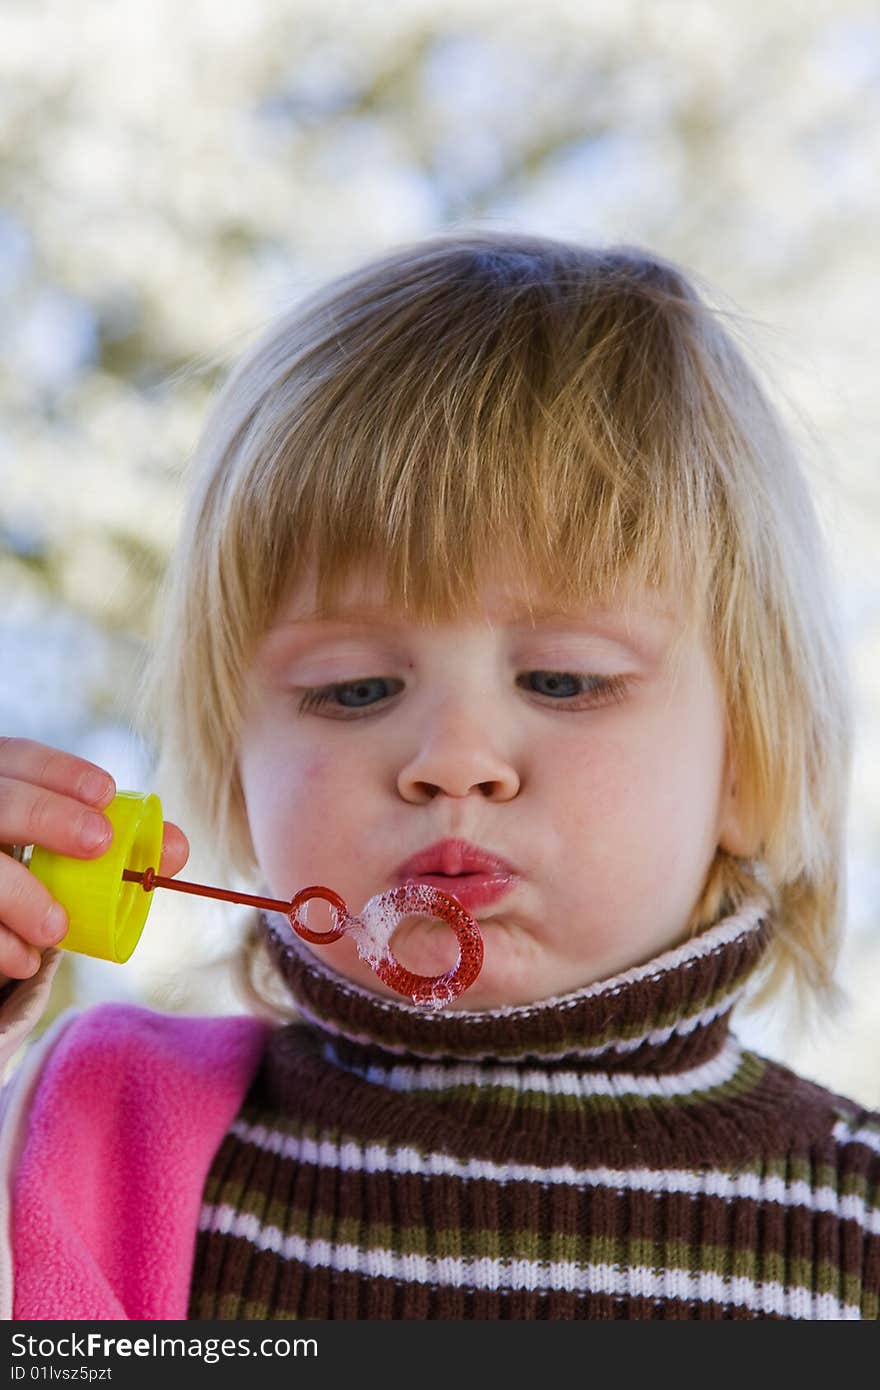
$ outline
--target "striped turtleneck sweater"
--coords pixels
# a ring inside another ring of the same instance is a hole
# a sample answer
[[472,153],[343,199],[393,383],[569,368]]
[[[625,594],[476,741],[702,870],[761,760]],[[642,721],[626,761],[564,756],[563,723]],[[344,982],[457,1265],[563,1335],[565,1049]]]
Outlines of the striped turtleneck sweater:
[[246,1099],[213,1160],[203,1199],[188,1313],[193,1319],[877,1319],[880,1315],[880,1117],[741,1046],[729,1027],[730,1012],[765,954],[772,927],[766,900],[755,899],[699,935],[646,964],[553,1000],[496,1010],[430,1012],[366,992],[339,976],[291,935],[283,918],[267,914],[261,923],[303,1020],[275,1029]]

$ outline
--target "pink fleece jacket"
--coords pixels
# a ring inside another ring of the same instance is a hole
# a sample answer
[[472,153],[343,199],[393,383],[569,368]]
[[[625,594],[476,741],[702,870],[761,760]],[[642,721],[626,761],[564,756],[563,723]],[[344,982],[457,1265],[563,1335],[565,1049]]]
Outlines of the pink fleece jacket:
[[140,1006],[112,1003],[95,1006],[71,1022],[47,1058],[29,1108],[11,1195],[14,1319],[185,1319],[200,1207],[210,1162],[240,1106],[261,1057],[270,1024],[248,1017],[189,1017],[164,1015]]

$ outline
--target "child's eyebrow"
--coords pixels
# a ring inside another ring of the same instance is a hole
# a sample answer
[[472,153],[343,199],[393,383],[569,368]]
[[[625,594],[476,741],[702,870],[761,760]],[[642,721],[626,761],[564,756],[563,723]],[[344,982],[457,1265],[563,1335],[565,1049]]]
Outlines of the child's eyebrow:
[[[596,607],[580,610],[566,610],[538,605],[531,609],[515,608],[492,614],[492,620],[511,625],[518,630],[529,631],[539,624],[544,628],[567,630],[581,628],[610,634],[651,630],[678,627],[678,620],[670,609],[648,603],[628,610]],[[349,608],[317,611],[310,614],[284,618],[272,626],[267,635],[270,641],[305,636],[316,638],[331,631],[339,635],[363,626],[388,634],[399,634],[413,625],[404,618],[394,616],[384,607],[358,603]]]

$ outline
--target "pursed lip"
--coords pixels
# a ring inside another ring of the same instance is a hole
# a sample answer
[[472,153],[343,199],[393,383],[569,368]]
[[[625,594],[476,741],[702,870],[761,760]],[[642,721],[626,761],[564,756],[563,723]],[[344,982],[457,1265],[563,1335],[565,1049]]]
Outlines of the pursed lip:
[[418,851],[395,869],[395,877],[401,881],[412,879],[424,880],[423,875],[457,876],[462,875],[496,875],[506,877],[519,877],[519,870],[512,864],[500,856],[462,839],[450,839],[446,838]]
[[417,882],[438,888],[456,899],[467,912],[498,900],[511,891],[522,877],[517,868],[501,856],[459,839],[445,839],[423,849],[398,866],[395,872],[395,884]]

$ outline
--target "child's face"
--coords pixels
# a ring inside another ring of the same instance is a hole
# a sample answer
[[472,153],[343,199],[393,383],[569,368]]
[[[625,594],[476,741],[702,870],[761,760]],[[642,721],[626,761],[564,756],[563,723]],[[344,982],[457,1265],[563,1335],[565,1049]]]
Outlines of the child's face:
[[[521,877],[502,899],[471,911],[482,931],[485,948],[483,971],[456,1007],[487,1008],[551,998],[643,962],[682,939],[718,845],[745,854],[726,763],[724,697],[705,639],[684,645],[676,677],[666,659],[675,624],[655,595],[643,594],[628,628],[624,615],[580,613],[563,621],[515,619],[527,595],[517,584],[487,575],[481,612],[469,622],[428,627],[401,620],[382,605],[383,584],[369,576],[345,593],[346,622],[298,622],[312,610],[313,589],[299,593],[279,614],[255,658],[240,751],[240,769],[255,852],[269,892],[284,900],[309,884],[323,884],[340,894],[356,914],[369,898],[396,885],[396,868],[415,852],[445,838],[462,838],[513,863]],[[444,923],[409,918],[391,942],[401,963],[420,974],[441,973],[456,961],[455,936]],[[389,994],[346,936],[315,952],[342,973],[377,993]],[[306,691],[332,686],[322,705],[300,709]],[[372,603],[389,625],[353,616],[353,608]],[[308,922],[318,930],[330,926],[329,910],[317,903]],[[595,678],[624,680],[618,699]]]

